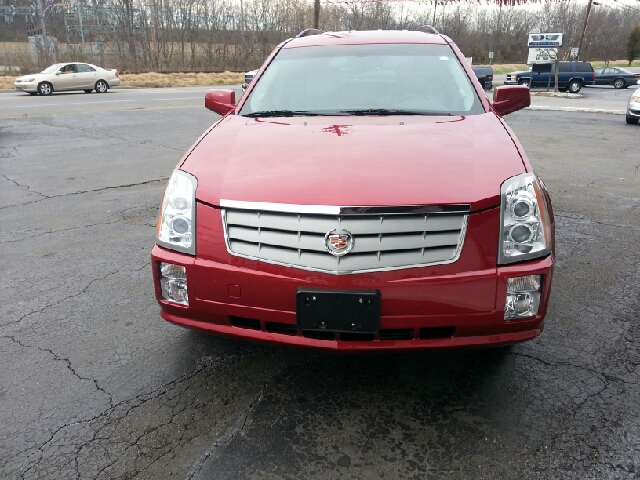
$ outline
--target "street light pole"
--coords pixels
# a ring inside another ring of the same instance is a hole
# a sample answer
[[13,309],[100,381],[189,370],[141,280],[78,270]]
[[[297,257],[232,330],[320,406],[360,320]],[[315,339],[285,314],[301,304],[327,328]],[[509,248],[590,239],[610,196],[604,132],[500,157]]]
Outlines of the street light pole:
[[313,28],[318,29],[319,29],[319,20],[320,4],[320,0],[314,0],[314,23]]
[[593,2],[593,0],[589,0],[582,29],[578,47],[578,55],[576,56],[576,60],[578,60],[579,59],[582,52],[582,47],[585,35],[588,19]]

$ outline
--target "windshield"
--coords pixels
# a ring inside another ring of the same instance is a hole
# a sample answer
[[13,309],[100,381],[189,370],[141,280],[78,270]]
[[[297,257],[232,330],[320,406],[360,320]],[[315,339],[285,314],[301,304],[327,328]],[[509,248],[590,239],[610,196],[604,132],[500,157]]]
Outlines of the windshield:
[[477,94],[451,47],[447,45],[417,44],[370,44],[362,45],[317,46],[286,49],[281,50],[260,78],[240,111],[240,115],[254,116],[329,115],[404,115],[465,115],[486,113]]
[[55,64],[47,68],[41,72],[39,73],[46,74],[50,74],[55,72],[59,70],[59,68],[64,64]]

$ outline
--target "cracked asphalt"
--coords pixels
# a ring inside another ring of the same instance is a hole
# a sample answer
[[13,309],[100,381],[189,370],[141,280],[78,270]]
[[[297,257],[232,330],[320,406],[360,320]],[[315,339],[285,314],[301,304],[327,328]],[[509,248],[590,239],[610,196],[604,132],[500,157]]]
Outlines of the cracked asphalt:
[[[3,109],[0,121],[0,267],[0,478],[199,479],[630,479],[640,477],[640,154],[640,127],[626,125],[622,116],[525,110],[506,117],[553,196],[557,225],[557,265],[547,327],[539,339],[504,350],[481,350],[354,356],[341,356],[236,342],[178,328],[160,319],[149,266],[158,206],[168,177],[183,153],[217,117],[196,102],[181,100],[167,108],[155,101],[118,103],[113,91],[102,109],[95,96],[53,96],[55,102],[68,102],[63,109]],[[0,108],[13,104],[0,95]],[[93,102],[88,110],[83,107],[84,97]],[[27,103],[41,98],[19,97]]]

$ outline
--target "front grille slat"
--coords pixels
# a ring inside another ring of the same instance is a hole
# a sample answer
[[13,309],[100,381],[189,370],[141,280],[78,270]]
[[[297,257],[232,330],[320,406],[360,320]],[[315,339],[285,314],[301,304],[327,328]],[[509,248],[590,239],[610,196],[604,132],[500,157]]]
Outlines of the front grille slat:
[[258,244],[258,243],[275,246],[289,247],[294,249],[313,250],[322,252],[326,251],[324,244],[324,236],[316,235],[312,235],[305,233],[288,232],[268,230],[261,230],[236,226],[232,225],[227,228],[229,239]]
[[358,237],[355,241],[352,253],[402,250],[422,248],[429,248],[443,246],[451,246],[456,247],[460,236],[460,230],[452,232],[450,231],[441,233],[439,232],[425,235],[421,232],[408,235],[383,235],[379,237]]
[[[305,206],[286,206],[286,210],[266,210],[262,203],[260,209],[251,210],[244,201],[241,208],[226,207],[221,210],[228,251],[237,256],[304,269],[316,270],[336,274],[347,274],[371,271],[406,268],[453,262],[459,255],[465,235],[468,212],[418,214],[414,213],[397,213],[397,206],[393,213],[384,213],[384,207],[376,207],[376,214],[332,213],[338,207],[326,207],[331,213],[304,213]],[[344,256],[336,257],[328,252],[325,243],[325,235],[336,230],[346,230],[354,237],[353,249]]]

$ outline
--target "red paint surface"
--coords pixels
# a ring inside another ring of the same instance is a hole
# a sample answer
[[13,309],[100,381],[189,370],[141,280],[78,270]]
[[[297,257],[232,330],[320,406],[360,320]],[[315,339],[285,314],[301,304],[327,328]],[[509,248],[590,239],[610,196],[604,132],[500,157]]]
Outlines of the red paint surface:
[[346,117],[296,117],[274,123],[232,115],[225,117],[200,143],[180,167],[198,178],[197,199],[213,205],[219,205],[220,199],[294,204],[355,206],[390,205],[470,204],[473,210],[499,205],[500,185],[505,179],[525,172],[524,163],[508,132],[494,113],[462,117],[349,117],[348,135],[327,134],[325,130],[343,121]]

